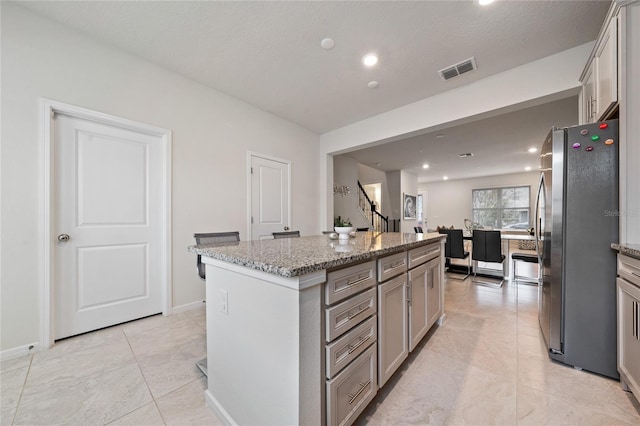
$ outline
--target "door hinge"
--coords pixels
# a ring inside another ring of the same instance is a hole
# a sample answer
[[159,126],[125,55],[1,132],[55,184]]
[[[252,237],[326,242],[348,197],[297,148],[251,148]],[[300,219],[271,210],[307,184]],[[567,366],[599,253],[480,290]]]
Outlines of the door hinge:
[[253,167],[250,167],[250,173],[253,174]]
[[252,215],[251,220],[251,224],[255,223],[254,222],[254,219]]

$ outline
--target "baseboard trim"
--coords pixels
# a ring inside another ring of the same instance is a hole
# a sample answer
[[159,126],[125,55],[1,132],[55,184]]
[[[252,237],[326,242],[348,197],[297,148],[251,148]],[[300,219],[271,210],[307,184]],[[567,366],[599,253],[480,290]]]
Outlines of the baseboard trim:
[[178,306],[172,308],[171,313],[172,314],[182,313],[184,312],[193,310],[198,309],[204,306],[205,301],[204,300],[200,300],[198,301]]
[[30,354],[42,350],[42,348],[39,342],[35,342],[33,343],[19,346],[8,350],[0,351],[0,360],[4,361],[16,358]]
[[208,389],[205,392],[205,399],[207,403],[214,412],[220,421],[224,424],[230,426],[238,425],[231,416],[219,403],[216,398],[212,395]]

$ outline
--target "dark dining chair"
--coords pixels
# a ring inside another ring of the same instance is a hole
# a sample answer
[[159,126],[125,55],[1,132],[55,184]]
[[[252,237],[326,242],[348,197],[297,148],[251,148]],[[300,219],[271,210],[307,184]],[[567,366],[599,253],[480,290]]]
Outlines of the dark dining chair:
[[[196,245],[240,242],[239,231],[234,231],[232,232],[206,233],[195,233],[194,237],[196,241]],[[201,256],[197,254],[197,270],[199,275],[202,280],[206,280],[205,269],[205,265],[201,261]]]
[[[224,243],[231,244],[240,242],[239,232],[234,231],[232,232],[206,233],[195,233],[194,237],[196,241],[196,245],[213,244],[219,244]],[[206,280],[206,272],[205,265],[201,261],[201,255],[197,254],[197,268],[198,274],[202,280]],[[208,374],[207,357],[197,362],[196,365],[206,377]]]
[[445,257],[449,262],[449,268],[448,272],[453,272],[451,269],[451,259],[467,259],[467,274],[460,278],[451,277],[451,278],[463,280],[470,276],[471,270],[471,262],[470,253],[464,250],[464,242],[462,229],[440,229],[439,234],[446,234],[447,238],[445,244]]
[[422,227],[414,227],[415,234],[416,233],[421,233],[422,235],[423,231]]
[[538,270],[538,276],[536,277],[519,276],[516,272],[517,271],[516,267],[518,262],[532,263],[538,265],[539,263],[538,255],[529,253],[521,253],[517,252],[511,254],[512,264],[512,273],[513,275],[512,282],[520,282],[538,285],[540,274]]
[[[472,243],[473,243],[472,252],[472,259],[475,261],[480,261],[490,263],[498,263],[503,264],[505,257],[502,253],[502,244],[500,231],[488,230],[473,230]],[[477,280],[477,268],[475,268],[472,282],[489,286],[494,286],[498,288],[502,287],[504,280],[504,274],[503,274],[499,283],[488,281]]]
[[272,234],[274,239],[295,238],[300,237],[300,231],[288,231],[286,232],[273,232]]

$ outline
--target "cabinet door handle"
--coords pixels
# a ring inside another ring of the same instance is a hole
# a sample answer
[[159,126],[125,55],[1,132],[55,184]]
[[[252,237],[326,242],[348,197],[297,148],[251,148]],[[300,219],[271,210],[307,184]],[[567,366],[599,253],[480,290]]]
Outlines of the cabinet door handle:
[[371,381],[370,380],[365,383],[361,383],[360,385],[361,387],[355,394],[355,395],[348,394],[349,398],[350,396],[349,404],[352,404],[357,398],[371,383]]
[[406,300],[409,304],[410,306],[411,302],[411,282],[410,282],[406,284],[406,289],[407,293]]
[[633,326],[632,324],[633,332],[633,337],[637,338],[636,339],[636,340],[640,340],[640,336],[638,336],[638,329],[640,326],[640,322],[638,316],[638,304],[639,303],[634,300],[632,300],[633,306]]
[[350,354],[354,352],[357,348],[361,346],[372,337],[369,334],[368,336],[364,338],[362,337],[361,336],[359,342],[352,346],[349,346],[348,353]]

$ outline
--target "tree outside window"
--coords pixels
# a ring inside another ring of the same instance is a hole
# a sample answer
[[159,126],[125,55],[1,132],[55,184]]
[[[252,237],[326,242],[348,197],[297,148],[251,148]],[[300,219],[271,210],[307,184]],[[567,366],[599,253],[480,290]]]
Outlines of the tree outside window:
[[530,195],[530,186],[522,186],[520,187],[508,187],[484,189],[476,189],[472,190],[472,205],[473,221],[480,224],[481,226],[496,229],[530,229],[530,209],[529,205]]

